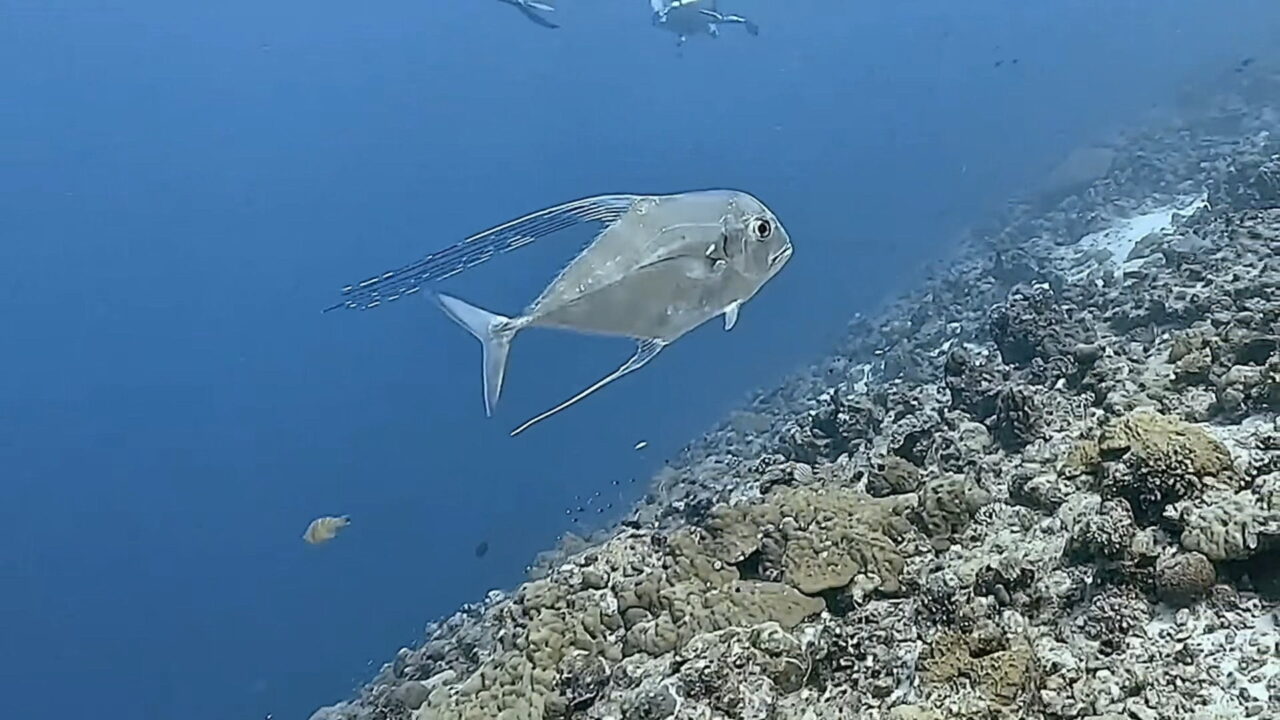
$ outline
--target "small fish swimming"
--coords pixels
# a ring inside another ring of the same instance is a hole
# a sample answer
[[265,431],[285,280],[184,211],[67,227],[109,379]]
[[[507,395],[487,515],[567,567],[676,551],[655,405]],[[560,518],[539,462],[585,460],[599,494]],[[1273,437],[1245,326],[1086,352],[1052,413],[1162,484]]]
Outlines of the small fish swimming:
[[789,236],[774,214],[760,200],[742,191],[718,189],[663,195],[603,195],[577,200],[533,213],[485,231],[403,267],[343,288],[345,300],[326,309],[368,309],[419,292],[424,284],[450,277],[536,240],[581,223],[599,223],[603,229],[518,317],[504,317],[444,294],[434,294],[443,311],[482,343],[485,410],[491,416],[500,395],[511,341],[518,332],[531,327],[555,328],[583,333],[636,339],[638,346],[632,357],[620,368],[563,403],[515,428],[513,436],[651,361],[665,347],[713,317],[723,316],[725,331],[735,327],[741,306],[782,269],[794,252]]
[[308,526],[302,537],[308,544],[317,545],[330,541],[344,528],[350,524],[349,516],[326,516],[315,519]]
[[742,24],[750,35],[755,36],[759,34],[759,26],[743,16],[718,12],[717,0],[650,0],[653,25],[677,34],[677,45],[683,45],[691,35],[705,34],[714,38],[719,36],[719,26],[723,24]]
[[560,26],[539,14],[538,11],[545,12],[551,12],[555,10],[554,6],[535,0],[498,0],[501,2],[515,7],[527,18],[534,23],[546,28],[553,29],[558,29]]
[[635,443],[634,450],[638,451],[643,449],[648,446],[648,442],[643,440]]

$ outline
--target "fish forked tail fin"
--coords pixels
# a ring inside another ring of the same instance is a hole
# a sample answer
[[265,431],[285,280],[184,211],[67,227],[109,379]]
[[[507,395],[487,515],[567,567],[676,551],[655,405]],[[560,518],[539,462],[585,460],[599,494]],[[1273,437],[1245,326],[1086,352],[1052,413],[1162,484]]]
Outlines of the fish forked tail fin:
[[434,298],[447,315],[481,342],[483,350],[483,377],[486,416],[491,416],[501,392],[511,341],[518,329],[510,318],[490,312],[448,295],[435,293]]

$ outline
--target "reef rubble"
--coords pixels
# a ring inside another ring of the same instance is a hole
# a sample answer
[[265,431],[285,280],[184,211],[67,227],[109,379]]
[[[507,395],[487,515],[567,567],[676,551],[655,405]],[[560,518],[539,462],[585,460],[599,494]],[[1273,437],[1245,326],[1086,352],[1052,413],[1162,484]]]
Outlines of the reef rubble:
[[1280,254],[1280,100],[1280,78],[1266,87],[1224,89],[1175,123],[1132,133],[1114,146],[1104,173],[1051,204],[1023,202],[975,237],[917,291],[849,325],[847,339],[829,357],[755,398],[666,469],[626,521],[590,542],[579,540],[542,555],[529,581],[431,625],[424,643],[400,651],[354,699],[316,711],[311,720],[754,720],[1019,718],[1142,719],[1280,718]]

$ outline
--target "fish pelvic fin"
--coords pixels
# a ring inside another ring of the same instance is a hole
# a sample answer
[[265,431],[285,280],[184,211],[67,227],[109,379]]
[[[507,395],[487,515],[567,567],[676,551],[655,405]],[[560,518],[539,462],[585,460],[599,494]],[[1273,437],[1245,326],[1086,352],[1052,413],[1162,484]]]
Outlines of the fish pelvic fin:
[[533,425],[569,407],[608,384],[621,377],[640,368],[654,358],[667,343],[657,339],[644,339],[639,341],[636,351],[630,359],[615,371],[559,405],[529,420],[511,432],[511,436],[515,436],[526,430]]
[[510,318],[490,312],[448,295],[436,293],[435,298],[445,314],[479,340],[482,344],[484,395],[486,416],[491,416],[500,396],[512,339],[520,326]]

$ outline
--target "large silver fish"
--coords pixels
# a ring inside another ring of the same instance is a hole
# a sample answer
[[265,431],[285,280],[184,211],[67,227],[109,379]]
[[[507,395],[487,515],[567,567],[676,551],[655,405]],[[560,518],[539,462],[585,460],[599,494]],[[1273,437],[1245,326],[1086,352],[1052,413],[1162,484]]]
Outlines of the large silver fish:
[[635,338],[639,344],[633,356],[617,370],[561,404],[521,425],[510,434],[517,434],[652,360],[662,348],[713,317],[723,316],[726,331],[735,325],[741,306],[784,266],[793,253],[792,241],[773,213],[754,196],[735,190],[708,190],[668,195],[606,195],[582,199],[539,211],[480,233],[414,263],[343,288],[345,300],[327,309],[369,309],[417,292],[427,283],[442,280],[548,235],[585,222],[603,225],[598,235],[517,318],[504,317],[444,294],[434,294],[445,313],[482,342],[486,415],[491,415],[501,392],[511,341],[518,332],[529,327],[558,328],[582,333]]

